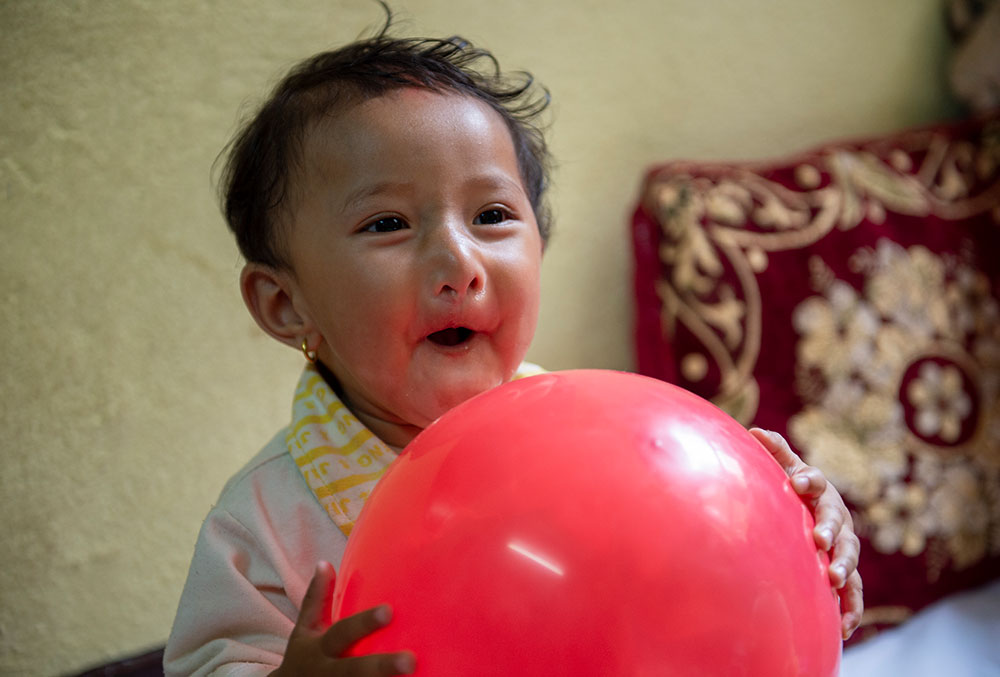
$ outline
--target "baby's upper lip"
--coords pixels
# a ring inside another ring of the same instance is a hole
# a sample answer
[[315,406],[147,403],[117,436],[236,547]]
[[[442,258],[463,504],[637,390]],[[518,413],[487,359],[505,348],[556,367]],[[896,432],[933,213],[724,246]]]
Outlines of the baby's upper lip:
[[464,328],[476,333],[488,333],[493,330],[486,319],[475,313],[458,313],[430,318],[422,324],[419,336],[421,341],[433,334],[447,329]]
[[475,333],[480,333],[483,331],[468,323],[458,322],[454,322],[452,323],[442,324],[423,333],[423,338],[427,338],[433,335],[446,330],[463,328]]

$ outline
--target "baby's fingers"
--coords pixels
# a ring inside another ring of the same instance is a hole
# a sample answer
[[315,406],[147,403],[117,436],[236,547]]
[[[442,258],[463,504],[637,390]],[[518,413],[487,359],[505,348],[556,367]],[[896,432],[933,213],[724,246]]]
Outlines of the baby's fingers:
[[412,674],[415,668],[415,661],[413,655],[405,652],[389,654],[378,654],[340,659],[333,662],[334,666],[330,673],[331,677],[383,677]]
[[835,539],[842,531],[845,524],[845,516],[846,510],[842,508],[842,502],[830,500],[819,500],[816,505],[814,515],[815,523],[814,532],[814,538],[818,548],[824,551],[830,551],[835,545]]
[[790,479],[792,485],[796,493],[803,498],[815,500],[822,496],[828,485],[826,477],[819,469],[812,466],[803,466],[792,472]]
[[760,442],[786,472],[790,476],[798,469],[805,467],[805,463],[793,451],[785,439],[778,433],[757,428],[752,428],[749,432]]
[[850,576],[856,572],[860,555],[860,541],[851,528],[843,528],[840,533],[833,547],[830,568],[830,574],[831,584],[836,588],[841,588],[850,580]]
[[322,561],[317,564],[315,573],[305,595],[296,625],[304,630],[321,631],[330,625],[332,609],[332,599],[334,590],[335,574],[333,567],[330,563]]
[[322,637],[321,642],[323,653],[335,659],[332,663],[334,667],[330,674],[335,677],[378,677],[403,674],[412,674],[415,668],[415,659],[412,653],[406,652],[375,654],[354,657],[340,658],[358,641],[388,624],[392,616],[391,608],[386,604],[358,613],[340,620],[332,625]]
[[322,637],[322,647],[325,654],[332,657],[340,657],[357,642],[364,637],[385,626],[390,622],[392,615],[391,609],[387,604],[363,611],[342,619],[332,625]]
[[863,584],[859,572],[855,570],[848,578],[844,587],[840,592],[842,619],[842,636],[844,640],[848,639],[860,624],[863,616]]

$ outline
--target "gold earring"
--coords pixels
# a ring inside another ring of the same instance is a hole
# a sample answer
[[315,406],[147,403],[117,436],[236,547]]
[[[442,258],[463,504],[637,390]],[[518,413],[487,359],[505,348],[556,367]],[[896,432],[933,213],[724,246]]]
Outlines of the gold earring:
[[315,350],[310,350],[308,344],[308,338],[304,337],[302,340],[301,349],[302,353],[309,362],[314,364],[317,359],[317,354]]

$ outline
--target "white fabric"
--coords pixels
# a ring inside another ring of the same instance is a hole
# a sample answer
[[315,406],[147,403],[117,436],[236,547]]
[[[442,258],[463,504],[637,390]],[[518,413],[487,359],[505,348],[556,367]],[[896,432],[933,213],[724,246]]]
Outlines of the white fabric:
[[210,512],[200,532],[192,563],[163,659],[166,675],[255,677],[268,674],[279,665],[305,593],[318,561],[325,560],[339,567],[347,540],[308,488],[285,443],[286,430],[282,431],[249,463],[227,483],[216,506]]
[[925,609],[901,625],[859,645],[844,651],[840,677],[886,677],[898,675],[909,677],[1000,677],[1000,580],[982,588],[951,596]]
[[[279,432],[255,458],[230,480],[203,524],[163,660],[166,676],[176,675],[254,677],[268,674],[279,665],[317,562],[327,560],[339,569],[350,530],[368,491],[396,455],[351,414],[310,364],[306,365],[294,398],[291,425]],[[536,365],[523,362],[514,378],[521,378],[545,371]]]

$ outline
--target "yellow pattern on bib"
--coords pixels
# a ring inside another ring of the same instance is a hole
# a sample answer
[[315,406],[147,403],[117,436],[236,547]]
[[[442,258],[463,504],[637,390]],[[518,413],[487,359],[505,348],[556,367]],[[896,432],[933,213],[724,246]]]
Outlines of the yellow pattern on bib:
[[[339,529],[349,537],[366,499],[397,454],[355,417],[326,382],[313,364],[306,364],[296,389],[292,409],[292,422],[286,434],[286,444],[309,487]],[[520,378],[545,371],[536,365],[523,362],[514,378]]]
[[351,413],[313,365],[307,364],[297,385],[292,410],[292,424],[285,435],[288,448],[311,490],[341,531],[348,537],[362,507],[375,484],[397,455]]

